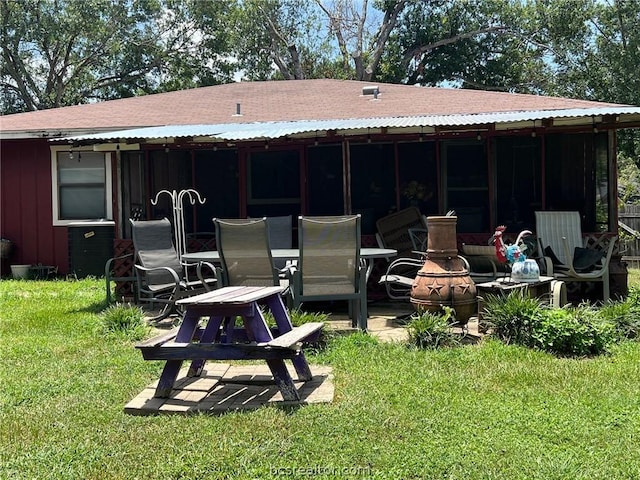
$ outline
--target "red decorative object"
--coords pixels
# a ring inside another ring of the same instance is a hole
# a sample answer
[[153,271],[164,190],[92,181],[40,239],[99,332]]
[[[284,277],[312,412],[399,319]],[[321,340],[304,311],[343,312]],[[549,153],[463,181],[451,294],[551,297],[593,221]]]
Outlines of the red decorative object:
[[436,313],[441,311],[443,306],[451,307],[455,312],[456,321],[464,326],[477,310],[476,286],[471,278],[463,260],[459,258],[456,240],[456,232],[457,216],[434,216],[427,218],[428,234],[425,264],[418,272],[413,284],[411,292],[411,302],[418,311],[427,310]]

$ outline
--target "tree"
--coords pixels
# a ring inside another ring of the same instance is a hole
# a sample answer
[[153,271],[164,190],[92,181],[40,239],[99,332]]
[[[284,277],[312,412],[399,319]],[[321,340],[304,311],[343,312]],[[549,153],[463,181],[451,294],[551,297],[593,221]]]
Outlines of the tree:
[[[236,30],[238,35],[236,54],[249,79],[281,78],[286,79],[319,78],[324,77],[369,80],[374,76],[391,32],[395,27],[398,16],[409,0],[378,1],[372,6],[365,0],[359,6],[351,0],[336,0],[330,3],[318,0],[314,3],[295,0],[248,0],[242,2]],[[371,16],[376,17],[372,22]]]
[[[0,77],[1,110],[5,113],[42,109],[136,95],[162,90],[230,80],[230,69],[225,67],[224,52],[226,45],[222,43],[216,57],[203,64],[198,57],[200,45],[198,38],[200,24],[193,20],[192,12],[199,8],[199,2],[194,0],[187,3],[169,0],[132,0],[126,1],[90,0],[0,0],[0,26],[2,34]],[[223,15],[226,8],[226,2],[212,2],[208,13]]]

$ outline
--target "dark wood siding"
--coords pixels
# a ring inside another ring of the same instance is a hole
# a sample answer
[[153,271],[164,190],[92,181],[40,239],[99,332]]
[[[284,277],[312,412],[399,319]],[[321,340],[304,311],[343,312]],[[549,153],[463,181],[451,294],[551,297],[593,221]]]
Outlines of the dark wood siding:
[[60,273],[65,273],[69,270],[67,227],[53,227],[52,223],[51,178],[51,156],[48,141],[44,140],[2,140],[0,159],[1,196],[0,235],[14,242],[14,247],[8,264],[38,264],[58,266]]

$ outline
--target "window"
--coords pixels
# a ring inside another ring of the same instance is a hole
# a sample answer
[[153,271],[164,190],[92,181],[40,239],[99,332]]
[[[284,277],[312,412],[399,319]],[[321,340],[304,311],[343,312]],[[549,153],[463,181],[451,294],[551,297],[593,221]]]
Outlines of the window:
[[54,225],[64,225],[76,221],[87,220],[112,219],[111,198],[111,181],[110,154],[90,151],[68,151],[52,148],[52,191],[53,221]]

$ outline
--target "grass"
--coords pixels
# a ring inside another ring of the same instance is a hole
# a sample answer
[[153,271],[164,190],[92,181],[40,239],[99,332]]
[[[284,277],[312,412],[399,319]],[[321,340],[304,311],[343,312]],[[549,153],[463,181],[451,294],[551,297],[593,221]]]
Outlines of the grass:
[[102,333],[100,311],[104,308],[102,281],[48,282],[2,280],[0,289],[0,479],[60,479],[278,478],[285,477],[411,479],[437,478],[464,479],[625,479],[640,477],[640,450],[634,447],[640,435],[640,342],[624,342],[611,355],[582,359],[566,359],[495,341],[455,348],[420,350],[381,342],[362,334],[332,337],[327,349],[311,355],[310,361],[334,367],[336,394],[333,404],[310,405],[297,409],[263,408],[253,412],[191,417],[171,416],[137,417],[123,414],[124,405],[160,375],[161,362],[144,362],[127,337]]

